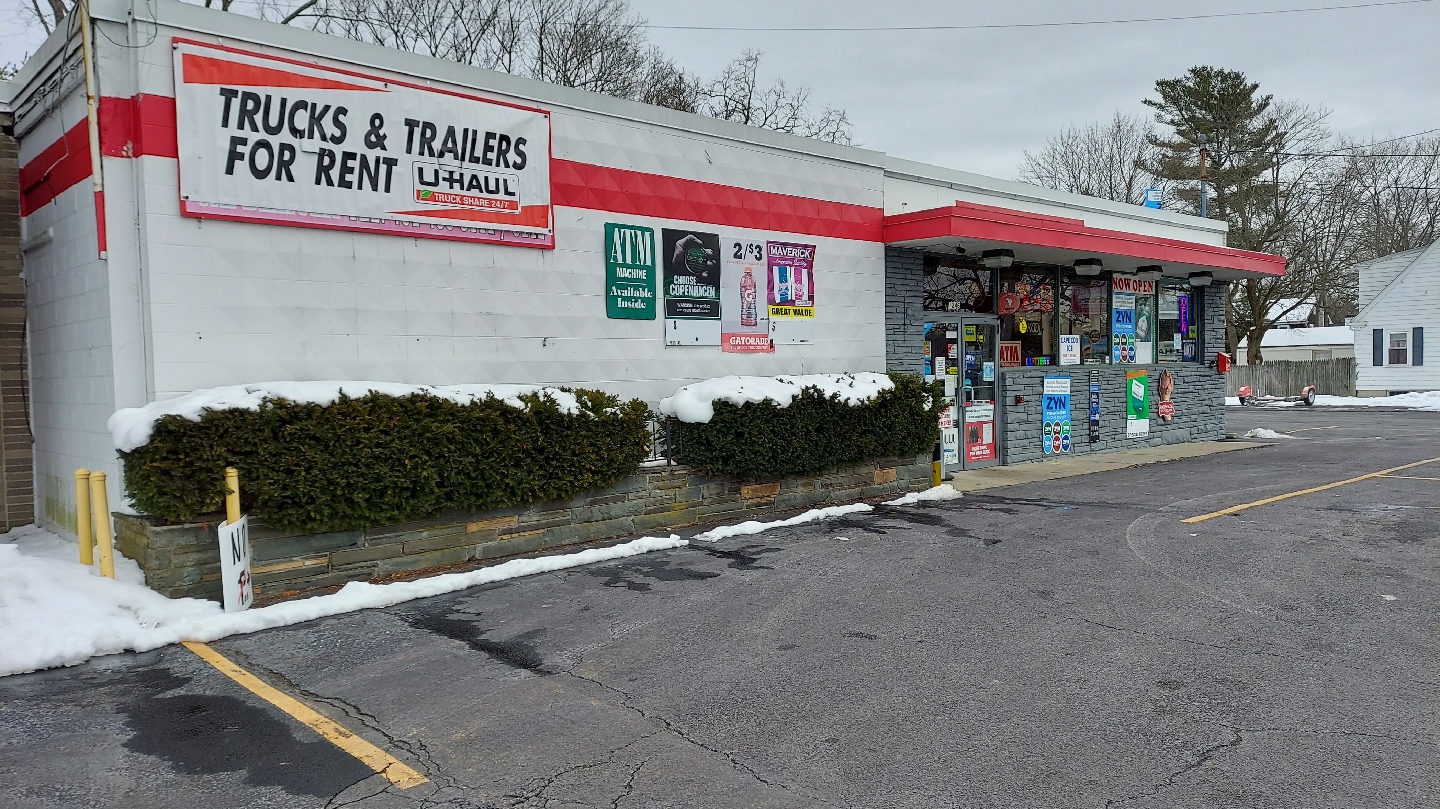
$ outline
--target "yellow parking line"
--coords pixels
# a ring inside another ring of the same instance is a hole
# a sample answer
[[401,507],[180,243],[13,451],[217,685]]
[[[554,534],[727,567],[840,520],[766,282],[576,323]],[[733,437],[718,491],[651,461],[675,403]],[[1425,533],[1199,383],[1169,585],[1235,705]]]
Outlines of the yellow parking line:
[[1349,484],[1379,477],[1385,477],[1395,472],[1431,463],[1440,462],[1440,457],[1387,469],[1324,485],[1234,506],[1218,511],[1183,519],[1181,523],[1192,524],[1235,513],[1251,508],[1330,489]]
[[1333,426],[1317,427],[1304,428],[1288,431],[1284,431],[1288,434],[1292,434],[1307,431],[1320,430],[1337,429],[1340,425],[1331,425]]
[[182,642],[184,646],[218,670],[245,688],[301,722],[399,787],[405,789],[429,782],[427,778],[379,748],[297,700],[276,689],[234,663],[206,644],[197,642]]
[[1416,476],[1394,475],[1382,475],[1381,477],[1396,479],[1421,480],[1426,481],[1440,481],[1440,477],[1424,477]]

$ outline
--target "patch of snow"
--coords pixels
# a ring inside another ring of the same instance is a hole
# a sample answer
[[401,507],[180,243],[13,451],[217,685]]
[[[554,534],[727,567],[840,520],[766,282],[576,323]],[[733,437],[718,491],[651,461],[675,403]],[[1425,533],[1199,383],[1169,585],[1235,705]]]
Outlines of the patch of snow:
[[1224,402],[1225,406],[1236,407],[1241,406],[1240,398],[1236,397],[1225,397]]
[[[531,559],[518,559],[490,567],[389,584],[350,582],[336,593],[291,601],[237,613],[225,613],[217,602],[189,598],[169,599],[132,580],[138,566],[124,578],[105,579],[78,563],[74,544],[30,525],[0,536],[0,676],[80,663],[95,656],[132,651],[145,651],[186,640],[202,642],[364,609],[377,608],[494,582],[682,546],[688,542],[673,535],[667,538],[648,537],[615,546]],[[122,557],[117,556],[117,576]]]
[[1252,439],[1284,439],[1301,440],[1301,437],[1278,432],[1264,428],[1255,428],[1244,434],[1242,437]]
[[706,532],[696,535],[694,539],[711,542],[734,536],[757,534],[770,529],[792,526],[853,513],[873,511],[873,506],[863,503],[850,504],[813,509],[791,518],[770,522],[748,521],[733,525],[721,526]]
[[155,422],[167,415],[176,415],[197,422],[207,410],[247,409],[256,411],[266,398],[281,398],[294,402],[327,406],[339,400],[342,394],[356,399],[372,392],[397,397],[421,393],[453,401],[462,405],[485,399],[489,394],[515,408],[526,409],[520,395],[539,393],[553,402],[566,414],[580,413],[579,403],[573,393],[558,388],[528,385],[468,385],[434,386],[365,381],[316,381],[312,382],[271,382],[200,389],[184,395],[151,403],[142,407],[121,409],[112,414],[106,422],[116,448],[127,453],[149,442]]
[[895,500],[885,502],[884,505],[897,506],[904,506],[922,502],[931,502],[952,500],[964,496],[961,492],[957,490],[950,484],[941,484],[941,485],[919,492],[908,493]]
[[1380,596],[1383,600],[1389,601],[1393,601],[1397,600],[1397,596],[1385,594]]
[[881,392],[893,388],[893,382],[884,373],[860,372],[841,374],[819,374],[767,377],[731,376],[710,379],[682,387],[673,395],[660,400],[659,408],[661,413],[688,423],[708,423],[714,416],[714,401],[726,401],[738,406],[770,399],[780,407],[788,407],[796,396],[806,387],[816,387],[825,395],[838,394],[847,405],[860,405],[873,399]]
[[1382,397],[1348,397],[1324,395],[1317,396],[1316,406],[1384,407],[1405,408],[1418,411],[1433,412],[1440,412],[1440,391],[1427,391],[1429,392],[1408,393]]

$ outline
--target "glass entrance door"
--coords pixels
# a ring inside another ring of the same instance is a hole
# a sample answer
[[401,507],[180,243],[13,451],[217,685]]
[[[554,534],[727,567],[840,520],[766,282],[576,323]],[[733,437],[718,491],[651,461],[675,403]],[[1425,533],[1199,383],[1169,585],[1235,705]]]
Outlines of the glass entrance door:
[[959,365],[963,387],[958,396],[961,412],[961,461],[964,469],[987,467],[998,464],[996,412],[998,324],[994,318],[963,318],[960,325],[961,338]]

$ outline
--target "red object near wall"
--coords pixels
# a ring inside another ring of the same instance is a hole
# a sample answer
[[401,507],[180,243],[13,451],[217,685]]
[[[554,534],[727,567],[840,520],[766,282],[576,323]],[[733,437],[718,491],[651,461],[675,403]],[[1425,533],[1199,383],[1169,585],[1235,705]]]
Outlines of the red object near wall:
[[1220,351],[1216,358],[1216,368],[1218,373],[1228,373],[1231,368],[1232,360],[1229,354]]

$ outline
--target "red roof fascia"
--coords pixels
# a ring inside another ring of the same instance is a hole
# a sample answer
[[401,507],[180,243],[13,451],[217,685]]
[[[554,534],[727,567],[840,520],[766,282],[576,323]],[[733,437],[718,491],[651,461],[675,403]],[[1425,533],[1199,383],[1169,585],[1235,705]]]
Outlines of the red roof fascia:
[[958,202],[953,206],[906,213],[885,217],[883,241],[889,243],[953,237],[1063,249],[1078,253],[1119,255],[1163,263],[1191,264],[1275,276],[1284,274],[1287,260],[1282,256],[1085,226],[1080,220]]

